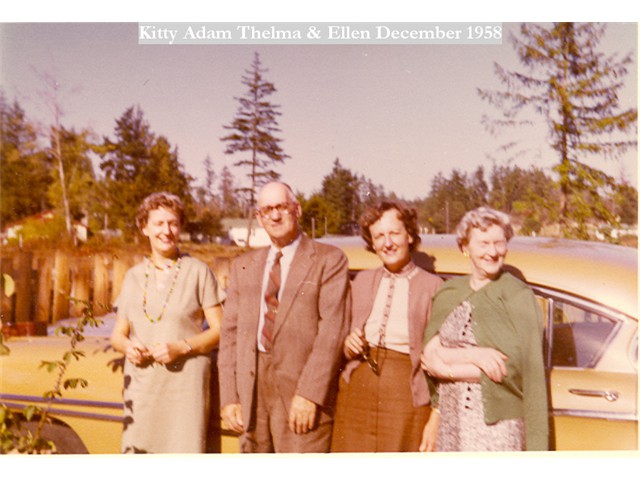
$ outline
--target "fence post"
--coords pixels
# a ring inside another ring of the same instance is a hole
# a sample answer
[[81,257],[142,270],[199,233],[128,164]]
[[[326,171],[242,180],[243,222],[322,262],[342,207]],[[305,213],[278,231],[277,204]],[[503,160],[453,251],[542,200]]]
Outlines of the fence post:
[[53,258],[49,255],[45,254],[45,256],[37,258],[38,268],[38,288],[36,296],[36,309],[35,318],[36,322],[46,324],[50,323],[51,318],[52,298],[53,285],[52,276],[54,265]]
[[[13,323],[14,315],[14,310],[15,288],[13,290],[10,296],[5,295],[5,290],[3,287],[0,296],[1,300],[0,305],[0,319],[3,326],[7,326]],[[7,275],[7,281],[12,282],[15,287],[15,283],[12,259],[4,257],[0,259],[0,275]],[[3,277],[3,286],[5,280]]]
[[14,268],[15,276],[14,276],[16,292],[15,317],[16,324],[30,322],[34,321],[31,315],[31,304],[33,299],[32,292],[32,264],[33,256],[31,252],[19,251],[14,257]]
[[94,303],[94,315],[102,315],[108,312],[110,308],[109,273],[109,254],[102,254],[94,255],[93,299]]
[[55,323],[59,320],[69,317],[69,305],[70,283],[69,256],[66,252],[60,251],[56,251],[54,263],[54,277],[53,308],[52,323]]
[[80,257],[82,258],[75,258],[72,270],[73,275],[72,280],[71,296],[74,300],[71,305],[70,311],[71,317],[79,317],[83,315],[83,312],[86,307],[85,302],[90,302],[91,284],[91,269],[92,267],[91,258]]
[[129,255],[125,254],[120,254],[120,256],[114,257],[113,262],[113,286],[111,299],[111,303],[114,304],[120,292],[125,275],[128,269],[132,266],[134,262],[134,258]]

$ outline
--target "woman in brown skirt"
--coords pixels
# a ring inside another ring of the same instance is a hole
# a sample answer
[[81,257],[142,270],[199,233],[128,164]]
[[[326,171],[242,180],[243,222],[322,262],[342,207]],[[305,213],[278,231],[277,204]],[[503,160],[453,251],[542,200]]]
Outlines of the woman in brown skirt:
[[352,285],[352,329],[344,344],[344,352],[347,362],[340,381],[332,443],[332,452],[401,452],[434,450],[437,427],[437,414],[430,423],[429,391],[420,363],[423,336],[431,308],[431,299],[442,282],[440,278],[417,267],[410,256],[420,242],[416,211],[397,202],[381,201],[364,212],[360,222],[362,235],[368,250],[376,253],[384,264],[379,268],[358,273]]

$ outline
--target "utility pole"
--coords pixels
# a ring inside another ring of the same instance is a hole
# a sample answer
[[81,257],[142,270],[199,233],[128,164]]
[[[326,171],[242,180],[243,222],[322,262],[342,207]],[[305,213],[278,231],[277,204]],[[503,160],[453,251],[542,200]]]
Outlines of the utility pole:
[[449,234],[450,232],[450,227],[449,208],[449,202],[447,199],[445,202],[445,215],[446,229],[446,233]]

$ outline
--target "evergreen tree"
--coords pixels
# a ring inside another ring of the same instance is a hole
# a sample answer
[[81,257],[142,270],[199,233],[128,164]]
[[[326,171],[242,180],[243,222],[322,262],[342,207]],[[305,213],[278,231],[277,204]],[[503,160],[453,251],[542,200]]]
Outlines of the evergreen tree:
[[485,167],[479,166],[472,175],[469,181],[469,194],[470,208],[475,208],[486,205],[488,200],[489,188],[485,179],[484,168]]
[[8,223],[43,211],[51,206],[47,194],[48,188],[52,181],[51,174],[51,166],[45,154],[38,148],[36,127],[27,119],[26,114],[16,99],[10,106],[6,101],[4,93],[0,91],[0,224],[4,226]]
[[279,145],[282,140],[274,135],[279,131],[277,117],[282,114],[278,111],[279,107],[268,101],[267,97],[276,91],[274,84],[266,80],[263,75],[268,71],[262,68],[259,55],[256,51],[251,67],[242,78],[242,83],[247,86],[248,90],[243,97],[236,97],[240,104],[237,113],[231,124],[223,127],[232,131],[232,133],[220,139],[224,142],[228,142],[225,153],[232,155],[238,153],[249,155],[235,162],[234,166],[248,168],[249,186],[241,189],[246,196],[248,207],[246,214],[248,218],[246,245],[250,247],[250,233],[252,229],[253,211],[256,200],[256,190],[262,185],[270,181],[279,179],[280,175],[272,168],[276,164],[283,163],[287,156]]
[[256,51],[251,67],[242,78],[242,84],[249,87],[244,96],[235,98],[240,104],[236,116],[229,125],[223,127],[233,132],[220,139],[227,144],[225,153],[231,155],[239,153],[244,156],[233,165],[248,168],[249,187],[245,188],[250,209],[254,207],[257,188],[271,180],[276,180],[281,176],[274,169],[275,164],[282,164],[287,156],[279,145],[282,140],[274,136],[279,130],[277,120],[279,106],[273,104],[266,98],[276,92],[275,85],[265,79],[264,75],[268,70],[262,68],[259,55]]
[[622,182],[616,186],[616,191],[613,200],[614,198],[613,213],[619,218],[621,223],[627,225],[636,225],[638,220],[638,191],[632,186],[625,182]]
[[191,221],[189,230],[195,234],[196,238],[202,241],[210,242],[214,237],[222,234],[221,213],[218,197],[215,192],[215,181],[217,177],[214,170],[213,163],[208,154],[203,163],[205,170],[205,176],[204,185],[196,188],[194,201],[195,213],[193,220]]
[[222,212],[222,215],[226,217],[238,218],[243,216],[243,212],[241,203],[238,198],[237,191],[235,183],[235,179],[229,168],[226,165],[222,170],[220,175],[219,188],[220,207]]
[[161,135],[154,140],[150,153],[152,159],[146,167],[145,177],[150,185],[150,191],[156,191],[160,190],[169,192],[180,196],[186,207],[190,207],[193,202],[190,192],[190,184],[195,179],[187,173],[179,159],[179,154],[177,146],[173,148],[165,136]]
[[524,235],[539,234],[544,226],[549,225],[557,221],[558,217],[559,193],[555,182],[538,167],[532,167],[527,170],[521,170],[519,181],[524,188],[520,191],[520,195],[513,199],[511,212],[514,223],[522,225],[519,233]]
[[597,50],[605,29],[605,25],[568,23],[555,23],[549,26],[522,24],[519,35],[514,35],[510,38],[520,61],[527,71],[507,71],[496,63],[495,70],[506,91],[479,90],[480,96],[503,111],[503,119],[487,122],[491,126],[518,126],[517,115],[530,106],[547,121],[552,147],[559,157],[554,170],[559,175],[560,201],[560,219],[566,234],[585,237],[586,221],[601,220],[612,223],[616,220],[605,207],[604,195],[613,188],[613,178],[586,163],[587,156],[595,155],[601,158],[614,158],[637,145],[637,141],[628,139],[637,122],[637,109],[622,109],[617,96],[632,60],[630,53],[619,59],[617,55],[606,56]]
[[328,229],[329,233],[350,234],[356,234],[358,229],[357,223],[361,210],[361,205],[359,193],[360,187],[359,177],[348,169],[343,167],[338,159],[335,159],[332,172],[324,177],[322,183],[321,194],[330,208],[335,214],[328,217]]
[[205,170],[205,188],[209,199],[211,200],[216,197],[215,190],[215,183],[217,176],[214,169],[212,160],[208,154],[203,163]]
[[327,201],[325,197],[315,192],[308,200],[301,196],[298,197],[303,213],[300,222],[303,231],[312,238],[317,238],[322,237],[330,233],[336,233],[339,229],[339,217],[338,213]]
[[379,200],[383,198],[388,198],[395,197],[395,195],[386,195],[383,185],[376,185],[368,178],[362,175],[358,178],[358,194],[360,201],[362,210],[368,206],[374,204]]
[[494,165],[490,176],[491,188],[489,196],[489,205],[510,215],[513,211],[513,204],[523,198],[526,187],[525,172],[521,167],[509,165]]
[[105,137],[101,152],[103,160],[100,166],[105,176],[104,182],[106,195],[105,203],[109,227],[122,229],[126,237],[136,231],[135,222],[135,213],[142,200],[151,193],[162,190],[178,195],[185,204],[188,214],[193,212],[193,202],[190,192],[190,183],[193,179],[185,171],[179,160],[177,149],[172,149],[168,140],[163,136],[155,137],[140,107],[129,107],[117,121],[114,131],[115,141]]
[[445,178],[440,171],[433,180],[429,196],[425,204],[424,218],[437,233],[451,233],[466,211],[470,210],[471,204],[471,196],[467,184],[467,178],[466,174],[454,169],[450,179]]

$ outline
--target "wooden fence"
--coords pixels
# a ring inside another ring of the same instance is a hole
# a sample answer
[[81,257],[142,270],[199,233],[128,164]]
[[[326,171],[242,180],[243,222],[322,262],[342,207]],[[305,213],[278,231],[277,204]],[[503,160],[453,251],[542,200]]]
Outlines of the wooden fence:
[[[119,293],[125,273],[132,266],[142,260],[142,254],[118,253],[99,253],[88,255],[79,255],[59,250],[48,252],[33,252],[21,251],[2,254],[0,258],[0,272],[7,287],[1,289],[0,316],[3,332],[15,335],[44,335],[48,326],[62,319],[80,317],[85,304],[71,300],[91,302],[95,315],[103,315],[109,311]],[[217,278],[220,288],[226,289],[228,285],[230,261],[230,257],[215,257],[209,264]]]

